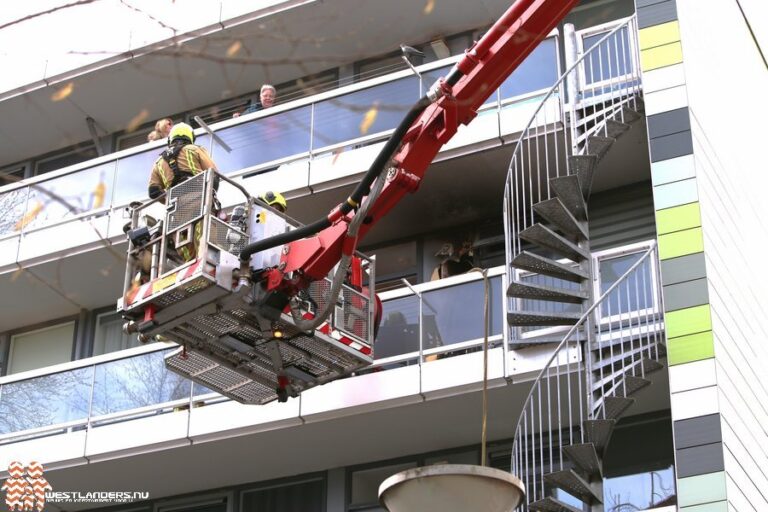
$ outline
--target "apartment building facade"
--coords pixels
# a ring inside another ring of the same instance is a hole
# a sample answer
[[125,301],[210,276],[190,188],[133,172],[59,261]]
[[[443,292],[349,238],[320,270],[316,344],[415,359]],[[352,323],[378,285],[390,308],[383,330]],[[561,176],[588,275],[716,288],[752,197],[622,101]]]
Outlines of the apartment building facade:
[[[167,371],[162,360],[173,344],[143,343],[123,334],[114,303],[122,292],[126,245],[123,233],[128,205],[145,199],[148,170],[164,143],[142,143],[154,117],[168,116],[195,125],[198,143],[209,148],[220,170],[255,194],[278,189],[289,199],[289,214],[304,223],[317,219],[347,195],[408,108],[508,6],[506,2],[360,2],[272,1],[257,9],[219,2],[173,40],[160,38],[75,69],[55,69],[6,88],[0,107],[19,129],[3,141],[0,236],[0,470],[12,462],[40,461],[55,491],[139,491],[150,495],[125,503],[48,503],[45,510],[345,511],[380,510],[376,489],[386,477],[404,469],[438,463],[479,464],[483,393],[488,397],[488,464],[515,473],[525,481],[530,510],[762,510],[768,499],[765,387],[766,286],[756,258],[765,229],[758,209],[761,187],[760,126],[766,107],[755,100],[766,85],[759,2],[715,0],[703,8],[693,0],[598,0],[580,3],[440,152],[417,193],[406,198],[373,230],[360,249],[375,256],[383,314],[373,367],[281,403],[246,407]],[[441,246],[472,241],[474,264],[489,270],[488,380],[484,383],[483,277],[475,272],[435,280]],[[276,107],[232,119],[262,82],[279,84]],[[400,59],[401,42],[424,51],[415,73]],[[118,101],[111,100],[116,82],[126,86]]]

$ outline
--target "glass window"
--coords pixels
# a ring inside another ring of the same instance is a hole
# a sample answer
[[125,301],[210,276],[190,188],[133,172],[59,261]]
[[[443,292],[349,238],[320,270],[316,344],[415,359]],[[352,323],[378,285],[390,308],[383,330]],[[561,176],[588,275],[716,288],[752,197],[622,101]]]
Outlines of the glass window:
[[[652,278],[650,258],[646,259],[625,281],[624,284],[618,286],[600,306],[603,318],[625,312],[642,310],[653,306],[653,297],[649,287]],[[640,259],[644,253],[639,252],[633,254],[607,259],[600,260],[599,264],[600,280],[600,296],[604,293]]]
[[351,493],[350,506],[353,507],[369,506],[374,505],[373,509],[365,508],[365,510],[381,510],[377,507],[378,503],[378,489],[382,482],[391,476],[405,470],[417,467],[417,463],[415,461],[356,471],[352,473],[351,484]]
[[313,138],[313,148],[321,148],[395,128],[419,96],[419,81],[414,75],[401,79],[319,102],[315,106]]
[[24,179],[25,167],[21,166],[22,167],[7,169],[0,171],[0,186],[18,182],[20,180]]
[[165,368],[164,359],[167,351],[161,351],[96,365],[96,371],[93,398],[92,414],[96,416],[150,406],[190,397],[191,382]]
[[59,325],[12,336],[11,340],[8,369],[8,374],[13,374],[66,362],[71,361],[75,329],[75,322],[69,322]]
[[93,375],[93,367],[87,367],[3,385],[0,394],[0,434],[5,434],[88,418],[89,399]]
[[664,469],[604,479],[604,495],[606,512],[637,511],[675,505],[676,501],[675,483],[673,466]]
[[[376,256],[376,278],[377,284],[383,281],[397,280],[399,283],[398,287],[404,286],[399,280],[403,277],[416,274],[417,268],[417,246],[415,241],[414,241],[368,250],[363,250],[367,255]],[[382,291],[378,287],[376,291]]]
[[28,217],[25,214],[29,189],[25,187],[0,194],[0,236],[20,231],[28,221]]
[[325,482],[322,478],[303,482],[272,486],[259,489],[243,491],[241,498],[241,512],[323,512],[325,508]]
[[122,328],[124,321],[118,313],[109,312],[97,315],[94,336],[93,356],[119,351],[134,347],[140,345],[137,334],[129,335],[123,333]]
[[221,146],[214,143],[212,156],[219,170],[225,175],[254,166],[310,151],[311,113],[311,104],[296,109],[283,112],[217,131],[216,134],[232,149],[229,153]]
[[57,221],[96,209],[109,206],[114,178],[115,162],[109,162],[101,165],[49,180],[30,187],[30,192],[26,210],[25,226],[29,228],[39,227]]

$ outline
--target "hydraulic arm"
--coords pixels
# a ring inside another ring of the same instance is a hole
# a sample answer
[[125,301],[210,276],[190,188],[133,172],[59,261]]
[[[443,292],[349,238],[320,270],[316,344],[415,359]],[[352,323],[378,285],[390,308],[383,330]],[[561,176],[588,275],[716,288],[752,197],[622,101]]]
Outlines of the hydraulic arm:
[[299,230],[249,245],[241,252],[241,260],[246,261],[252,254],[278,245],[287,244],[279,267],[270,271],[267,280],[267,288],[293,295],[314,280],[322,279],[340,262],[345,263],[353,253],[361,238],[408,193],[416,191],[428,167],[442,146],[454,136],[460,124],[468,124],[477,114],[477,110],[485,101],[567,14],[578,0],[518,0],[464,55],[445,78],[437,82],[428,93],[415,104],[395,131],[353,193],[326,217]]

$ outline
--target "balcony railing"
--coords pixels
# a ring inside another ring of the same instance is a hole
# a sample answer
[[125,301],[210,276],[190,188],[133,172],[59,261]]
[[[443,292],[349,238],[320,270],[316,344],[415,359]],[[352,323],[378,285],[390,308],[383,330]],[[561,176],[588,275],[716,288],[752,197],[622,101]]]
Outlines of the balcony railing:
[[[34,371],[32,375],[13,375],[0,378],[0,444],[166,413],[206,403],[228,400],[165,369],[163,359],[167,351],[175,349],[164,344],[154,344]],[[471,273],[381,293],[383,308],[382,321],[374,349],[375,363],[361,373],[378,372],[411,365],[428,365],[434,361],[482,350],[484,333],[483,322],[484,285],[480,272]],[[600,280],[595,286],[606,291],[628,267],[634,264],[647,248],[647,242],[595,254],[595,268],[599,268]],[[503,266],[488,270],[490,323],[489,342],[490,347],[504,346],[503,302],[505,298],[506,278]],[[629,297],[609,295],[605,311],[598,313],[606,327],[600,332],[613,333],[611,326],[622,320],[613,317],[618,305],[608,310],[613,301],[623,301],[624,310],[630,309],[641,316],[645,310],[658,310],[659,306],[650,296],[632,292]],[[638,271],[639,284],[658,290],[658,269],[652,265],[642,265]]]
[[[214,137],[200,129],[196,143],[209,148],[221,172],[231,177],[245,179],[253,175],[271,171],[286,163],[300,161],[317,162],[316,173],[328,172],[328,159],[333,162],[344,149],[369,145],[386,137],[395,127],[411,105],[439,76],[443,75],[459,57],[453,57],[419,67],[421,79],[406,70],[212,125]],[[163,146],[162,142],[154,142],[89,161],[41,176],[0,188],[0,239],[78,219],[89,219],[103,215],[146,197],[148,175]],[[559,73],[557,36],[553,35],[542,43],[486,103],[484,110],[498,113],[512,105],[547,90],[556,80]]]

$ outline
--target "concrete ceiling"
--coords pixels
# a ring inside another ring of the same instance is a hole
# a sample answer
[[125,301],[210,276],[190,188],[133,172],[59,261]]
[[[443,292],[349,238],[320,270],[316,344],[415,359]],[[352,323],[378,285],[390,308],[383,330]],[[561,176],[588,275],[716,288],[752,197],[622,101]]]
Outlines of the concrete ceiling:
[[[446,0],[435,2],[432,12],[425,12],[426,1],[397,0],[396,4],[371,0],[328,0],[307,4],[270,16],[222,29],[186,42],[113,63],[80,75],[75,72],[49,79],[54,83],[0,101],[0,167],[90,139],[85,118],[91,116],[101,129],[100,134],[118,132],[132,125],[140,125],[166,115],[172,115],[254,91],[264,82],[279,83],[397,49],[400,43],[416,43],[490,24],[509,6],[507,0],[480,0],[473,2]],[[71,94],[55,102],[54,95],[71,83]],[[241,49],[230,57],[226,53],[236,41],[241,43]]]

